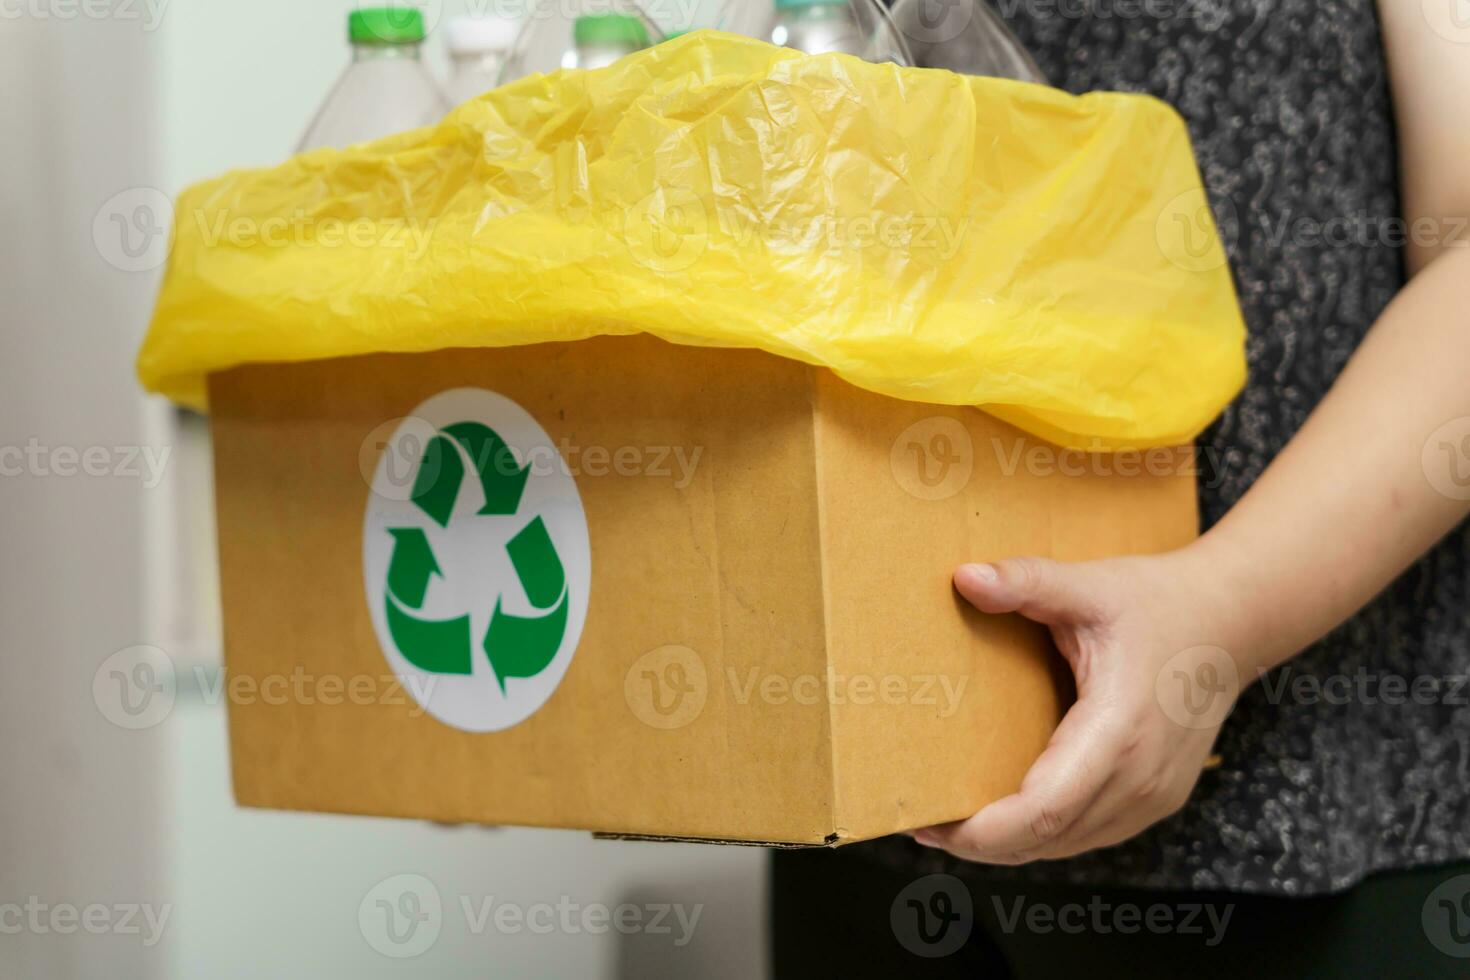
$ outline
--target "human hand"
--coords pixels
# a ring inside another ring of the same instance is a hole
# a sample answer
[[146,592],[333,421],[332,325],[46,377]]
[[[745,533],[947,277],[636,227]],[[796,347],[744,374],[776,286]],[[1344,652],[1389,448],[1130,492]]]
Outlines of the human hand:
[[[1016,612],[1047,626],[1075,676],[1078,698],[1015,794],[992,803],[968,819],[914,831],[914,839],[966,859],[1001,865],[1064,857],[1119,843],[1178,810],[1187,800],[1239,690],[1242,673],[1230,653],[1251,647],[1250,618],[1217,561],[1193,547],[1166,554],[1067,564],[1033,557],[960,567],[953,578],[957,591],[987,614]],[[1203,691],[1189,687],[1198,678],[1209,682]]]

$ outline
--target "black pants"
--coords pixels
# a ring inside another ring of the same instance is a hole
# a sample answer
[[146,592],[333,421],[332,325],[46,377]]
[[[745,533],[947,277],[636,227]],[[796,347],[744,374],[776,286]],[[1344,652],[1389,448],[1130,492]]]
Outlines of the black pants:
[[1264,978],[1470,978],[1470,864],[1375,875],[1343,894],[1309,898],[1261,897],[1235,893],[1039,887],[1020,884],[990,886],[945,875],[907,875],[841,850],[804,850],[773,853],[771,901],[775,978],[819,977],[1054,978],[1228,977],[1232,980]]

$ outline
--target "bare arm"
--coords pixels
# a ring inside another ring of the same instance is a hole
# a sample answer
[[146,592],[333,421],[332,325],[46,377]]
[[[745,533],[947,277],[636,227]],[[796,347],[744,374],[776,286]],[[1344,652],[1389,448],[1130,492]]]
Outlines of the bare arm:
[[1379,319],[1321,405],[1245,496],[1196,546],[1204,560],[1227,572],[1239,594],[1240,611],[1256,624],[1240,654],[1248,667],[1272,667],[1296,653],[1354,613],[1467,514],[1470,502],[1470,251],[1441,255],[1410,282]]
[[1432,5],[1410,0],[1380,0],[1379,15],[1389,67],[1397,130],[1403,206],[1407,220],[1426,222],[1430,240],[1412,240],[1406,253],[1411,274],[1422,270],[1432,260],[1451,252],[1463,254],[1470,242],[1464,219],[1470,215],[1470,72],[1470,25],[1459,26],[1450,19],[1452,4]]
[[1239,503],[1201,543],[1201,550],[1232,569],[1246,609],[1259,621],[1259,635],[1250,638],[1254,665],[1270,667],[1299,651],[1355,612],[1460,520],[1470,507],[1470,441],[1470,424],[1453,426],[1454,419],[1470,417],[1470,236],[1464,224],[1470,213],[1470,30],[1459,44],[1437,34],[1417,0],[1383,0],[1380,15],[1389,62],[1399,138],[1404,216],[1409,233],[1405,259],[1414,278],[1379,319],[1329,393],[1298,434]]

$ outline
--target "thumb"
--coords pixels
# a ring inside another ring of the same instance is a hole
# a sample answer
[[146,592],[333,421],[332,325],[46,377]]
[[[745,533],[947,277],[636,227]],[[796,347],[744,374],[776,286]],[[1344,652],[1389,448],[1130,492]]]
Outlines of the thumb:
[[1096,608],[1094,599],[1085,588],[1077,566],[1044,558],[1027,557],[1004,560],[988,564],[963,564],[954,573],[954,585],[961,595],[982,612],[993,613],[1018,612],[1030,619],[1047,624],[1082,621],[1091,618]]

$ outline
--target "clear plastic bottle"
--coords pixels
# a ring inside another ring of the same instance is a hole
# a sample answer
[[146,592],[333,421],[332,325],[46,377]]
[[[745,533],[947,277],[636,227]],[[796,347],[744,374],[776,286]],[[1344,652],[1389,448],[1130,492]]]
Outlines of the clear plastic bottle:
[[464,16],[452,19],[446,26],[446,39],[451,68],[445,94],[452,105],[458,105],[499,85],[503,67],[519,33],[520,25],[513,19],[495,16]]
[[768,34],[771,43],[813,54],[836,52],[862,56],[868,51],[869,40],[859,25],[849,0],[775,0],[775,15]]
[[577,17],[573,27],[573,48],[563,60],[563,67],[590,69],[606,67],[628,54],[649,46],[650,36],[642,20],[635,16],[615,13],[597,13]]
[[299,152],[324,146],[341,147],[437,122],[448,109],[445,99],[419,59],[425,32],[421,13],[414,8],[384,7],[356,10],[348,17],[348,34],[352,49],[352,62],[327,97],[297,148]]
[[[547,74],[567,68],[601,68],[664,39],[664,32],[641,8],[637,0],[533,0],[525,21],[501,75],[501,84],[533,74]],[[760,4],[762,0],[738,0]]]
[[896,0],[891,12],[893,22],[904,38],[917,66],[946,69],[962,74],[1008,78],[1047,85],[1045,76],[1022,44],[986,0]]
[[910,58],[901,37],[890,20],[885,7],[877,0],[725,0],[715,21],[720,29],[755,37],[811,54],[846,53],[874,62],[910,63]]

